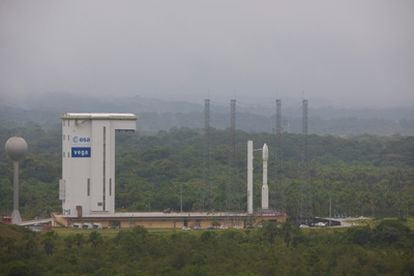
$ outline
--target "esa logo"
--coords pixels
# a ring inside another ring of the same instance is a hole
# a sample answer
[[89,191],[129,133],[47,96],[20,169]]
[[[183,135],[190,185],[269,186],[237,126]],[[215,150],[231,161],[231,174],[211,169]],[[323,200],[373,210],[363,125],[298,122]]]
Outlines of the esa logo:
[[90,137],[84,137],[74,136],[72,140],[74,144],[83,143],[90,143]]

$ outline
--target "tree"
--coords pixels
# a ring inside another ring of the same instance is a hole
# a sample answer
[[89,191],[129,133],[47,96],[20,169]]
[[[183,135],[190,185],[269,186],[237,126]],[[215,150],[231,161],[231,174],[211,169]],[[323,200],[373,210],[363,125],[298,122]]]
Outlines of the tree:
[[54,252],[55,246],[55,242],[58,237],[58,235],[53,231],[49,231],[45,233],[44,236],[42,243],[45,251],[47,255],[52,255]]
[[78,233],[76,235],[75,233],[74,240],[74,241],[76,245],[78,248],[82,246],[84,242],[84,236],[82,234]]
[[374,228],[373,232],[374,240],[380,243],[387,244],[404,245],[399,243],[409,237],[411,233],[411,229],[407,225],[402,222],[398,220],[391,220],[387,219],[382,221],[381,221],[379,225]]
[[38,249],[38,245],[36,240],[34,236],[33,235],[29,235],[31,236],[28,236],[25,246],[25,254],[28,256],[32,256],[36,255]]
[[52,255],[54,251],[55,247],[55,241],[52,237],[48,236],[44,238],[43,243],[44,249],[47,255]]
[[11,266],[8,271],[7,275],[12,276],[19,276],[32,275],[31,271],[28,265],[26,264],[22,261],[15,261]]
[[272,221],[268,221],[263,224],[262,232],[264,237],[268,242],[273,244],[275,241],[276,237],[279,233],[278,225],[277,223]]
[[70,235],[68,236],[64,239],[64,240],[66,248],[70,250],[71,248],[72,250],[73,244],[74,246],[76,239],[75,241],[75,237],[74,235]]
[[96,231],[92,231],[89,235],[89,242],[93,245],[91,246],[96,247],[97,245],[102,243],[103,241],[102,237],[100,233]]
[[357,228],[352,228],[347,231],[347,234],[349,238],[352,242],[360,245],[364,245],[370,243],[372,239],[372,232],[370,228],[368,227],[359,227]]
[[287,247],[289,247],[291,243],[299,233],[300,229],[289,220],[282,224],[281,230],[281,234],[283,237],[284,242]]

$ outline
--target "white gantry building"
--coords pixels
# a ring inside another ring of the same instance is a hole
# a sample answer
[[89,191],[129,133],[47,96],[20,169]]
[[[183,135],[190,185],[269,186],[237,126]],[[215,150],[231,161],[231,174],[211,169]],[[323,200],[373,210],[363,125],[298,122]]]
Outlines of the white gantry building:
[[84,217],[93,216],[99,214],[106,214],[110,215],[115,213],[115,130],[135,130],[137,117],[133,114],[115,113],[65,113],[62,117],[62,178],[59,183],[59,198],[62,202],[62,212],[63,216],[72,217]]

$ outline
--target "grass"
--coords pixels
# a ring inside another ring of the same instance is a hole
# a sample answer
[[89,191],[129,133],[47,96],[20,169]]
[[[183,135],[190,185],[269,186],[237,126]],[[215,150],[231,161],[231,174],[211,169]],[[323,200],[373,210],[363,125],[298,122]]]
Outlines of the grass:
[[0,237],[3,238],[10,238],[15,240],[19,240],[21,239],[28,234],[34,234],[31,231],[20,226],[13,225],[0,223]]
[[[84,235],[88,235],[93,231],[98,231],[102,236],[107,238],[111,238],[115,237],[118,233],[119,231],[124,230],[129,230],[127,229],[86,229],[66,228],[53,228],[53,232],[54,230],[58,235],[63,237],[74,234],[78,234],[79,233]],[[181,231],[182,230],[166,229],[147,229],[147,231],[152,233],[167,234],[171,234],[177,231]]]
[[351,223],[355,226],[368,226],[373,227],[375,224],[375,222],[373,218],[368,218],[366,219],[354,219],[346,220],[346,222]]
[[[54,231],[60,236],[65,237],[69,235],[75,234],[79,234],[88,235],[93,231],[96,229],[86,229],[66,228],[53,228],[53,232]],[[103,236],[105,237],[112,238],[116,236],[119,231],[118,229],[98,229],[97,231]]]
[[[375,227],[377,225],[383,220],[397,220],[400,218],[394,217],[384,217],[386,218],[377,219],[373,218],[369,219],[357,220],[350,220],[346,222],[352,222],[357,226],[368,226],[371,228]],[[414,217],[409,217],[403,219],[406,223],[409,228],[414,231]]]
[[[410,229],[414,231],[414,217],[407,217],[409,218],[404,218],[403,221],[405,221],[407,225]],[[391,217],[386,217],[388,218],[384,218],[384,220],[396,220],[399,218]],[[378,223],[381,221],[379,220],[375,221]]]
[[410,228],[410,229],[414,231],[414,217],[410,217],[408,218],[407,219],[407,224]]

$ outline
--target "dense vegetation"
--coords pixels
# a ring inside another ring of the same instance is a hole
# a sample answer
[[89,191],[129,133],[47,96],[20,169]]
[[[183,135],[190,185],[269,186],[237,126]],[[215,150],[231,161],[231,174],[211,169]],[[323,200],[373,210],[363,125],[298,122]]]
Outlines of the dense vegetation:
[[[414,234],[403,218],[414,215],[414,137],[389,137],[361,136],[350,138],[310,135],[307,139],[307,163],[304,157],[305,141],[303,135],[287,134],[283,136],[282,147],[277,147],[274,135],[265,133],[251,134],[241,131],[237,132],[236,154],[230,159],[229,131],[211,129],[209,162],[207,164],[205,141],[200,131],[188,129],[173,129],[153,135],[144,135],[140,133],[117,133],[117,153],[116,157],[117,191],[116,202],[118,210],[161,210],[167,208],[179,210],[182,194],[184,211],[207,210],[245,210],[245,144],[248,139],[254,140],[256,149],[266,142],[271,150],[269,185],[271,207],[288,212],[291,222],[304,210],[315,216],[327,216],[330,198],[334,215],[371,216],[377,217],[398,216],[401,220],[380,220],[374,226],[358,227],[346,230],[301,230],[289,222],[283,225],[267,224],[261,229],[193,232],[148,232],[141,228],[117,232],[107,235],[108,231],[51,232],[36,234],[15,226],[0,225],[0,274],[19,275],[93,274],[104,275],[120,274],[213,275],[237,274],[250,275],[273,275],[305,274],[318,275],[347,274],[364,275],[393,274],[414,275]],[[22,127],[14,127],[10,124],[0,124],[0,143],[4,144],[7,138],[13,135],[22,135],[29,143],[29,154],[22,163],[21,180],[21,211],[24,217],[46,216],[53,211],[61,211],[58,196],[58,182],[61,172],[61,133],[59,127],[43,128],[30,122]],[[0,213],[9,215],[12,205],[12,166],[4,151],[0,151]],[[261,164],[258,152],[255,167],[255,208],[259,207],[260,197]]]
[[[308,162],[303,162],[304,137],[297,134],[285,134],[278,155],[282,161],[275,162],[275,136],[270,134],[249,134],[241,131],[237,133],[237,151],[233,161],[229,160],[229,131],[211,129],[209,175],[207,179],[204,137],[199,131],[187,129],[173,129],[168,132],[162,131],[155,135],[143,135],[139,133],[117,133],[117,152],[116,159],[117,193],[116,202],[118,210],[161,210],[168,208],[179,210],[181,193],[183,200],[183,209],[187,211],[204,209],[215,210],[245,210],[245,144],[248,139],[254,140],[256,148],[267,142],[272,152],[269,167],[270,204],[274,208],[287,211],[292,218],[305,208],[314,215],[328,216],[328,205],[331,198],[333,215],[398,216],[414,215],[414,137],[389,137],[361,136],[350,138],[310,135],[308,139]],[[4,124],[0,126],[0,145],[9,137],[18,134],[26,138],[30,149],[27,158],[22,162],[21,211],[24,217],[46,216],[52,211],[60,211],[58,196],[58,182],[61,172],[61,135],[59,127],[46,130],[33,123],[15,128]],[[12,206],[12,166],[4,151],[0,151],[0,213],[8,214]],[[258,152],[255,164],[255,206],[259,207],[260,199],[261,163]]]
[[0,274],[17,275],[56,275],[60,274],[75,275],[112,275],[116,274],[131,275],[319,275],[414,275],[414,234],[404,221],[392,220],[383,220],[374,227],[359,227],[346,230],[313,230],[303,231],[289,223],[278,225],[272,223],[266,224],[260,229],[242,231],[238,230],[191,232],[149,232],[142,228],[118,232],[110,236],[103,232],[76,230],[59,234],[53,231],[41,234],[34,234],[14,226],[0,225]]

